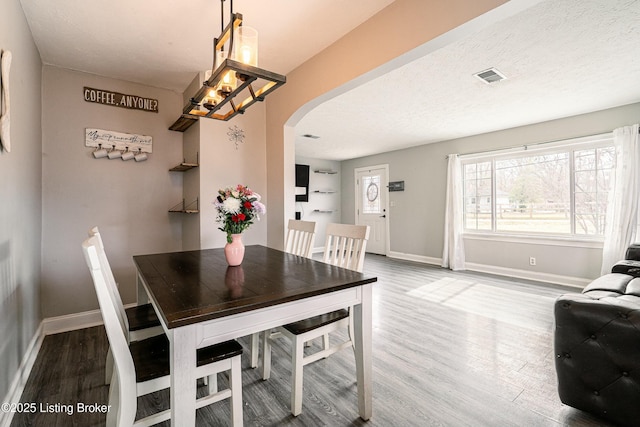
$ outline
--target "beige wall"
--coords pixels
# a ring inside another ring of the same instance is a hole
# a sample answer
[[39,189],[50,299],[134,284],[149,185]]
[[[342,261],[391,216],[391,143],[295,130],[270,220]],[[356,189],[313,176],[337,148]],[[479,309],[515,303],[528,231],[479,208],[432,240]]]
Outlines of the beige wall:
[[[0,398],[7,395],[30,342],[34,337],[42,316],[40,310],[40,252],[42,203],[41,198],[41,113],[40,101],[41,81],[41,62],[18,0],[3,0],[0,9],[0,50],[12,51],[12,63],[10,77],[11,109],[11,153],[0,152]],[[0,412],[0,425],[4,415]]]
[[[262,196],[262,200],[267,209],[266,217],[270,215],[271,205],[266,189],[266,170],[265,121],[265,110],[264,103],[254,105],[243,114],[228,122],[216,120],[202,119],[194,127],[198,126],[200,135],[201,166],[199,170],[200,205],[199,224],[200,248],[223,247],[226,243],[226,234],[218,229],[221,225],[216,222],[216,211],[213,204],[219,189],[244,184]],[[256,244],[267,245],[267,219],[263,217],[243,233],[243,241],[245,245]],[[237,149],[235,143],[229,140],[228,132],[236,127],[244,132],[244,142],[238,144]]]
[[[43,117],[42,124],[43,146],[42,287],[41,292],[43,317],[51,317],[97,309],[98,305],[93,286],[79,246],[90,227],[98,225],[102,232],[106,250],[124,302],[129,303],[135,300],[135,273],[132,260],[134,254],[182,249],[182,226],[179,214],[169,214],[168,209],[182,199],[182,174],[167,171],[182,161],[182,133],[167,130],[182,108],[181,95],[174,92],[57,68],[46,65],[43,69],[43,88],[42,95]],[[91,148],[85,147],[85,127],[153,136],[153,151],[146,162],[99,159],[93,159]],[[158,99],[159,113],[126,109],[86,102],[83,98],[83,86]]]
[[[287,75],[287,83],[268,97],[267,104],[267,154],[268,188],[272,207],[268,220],[268,245],[280,249],[283,244],[285,221],[294,216],[294,166],[295,162],[293,126],[309,109],[338,88],[346,90],[345,84],[356,84],[359,78],[371,79],[383,71],[382,66],[417,48],[423,53],[435,48],[438,43],[447,43],[446,39],[441,39],[431,47],[425,45],[453,29],[503,4],[506,0],[479,0],[471,2],[467,0],[397,0],[390,5],[332,45]],[[394,66],[401,66],[400,61],[396,61]]]

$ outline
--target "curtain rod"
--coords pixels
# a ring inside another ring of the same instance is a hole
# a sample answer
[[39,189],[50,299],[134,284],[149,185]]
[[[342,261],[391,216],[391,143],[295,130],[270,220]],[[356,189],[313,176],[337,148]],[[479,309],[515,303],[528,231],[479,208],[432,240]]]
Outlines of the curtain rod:
[[[518,145],[517,146],[492,149],[458,154],[460,157],[469,156],[480,154],[496,153],[504,151],[522,149],[526,150],[530,148],[542,145],[550,144],[584,138],[597,137],[603,137],[612,133],[613,131],[605,133],[586,135],[576,137],[540,142],[528,144]],[[450,154],[445,156],[445,160],[449,158]]]

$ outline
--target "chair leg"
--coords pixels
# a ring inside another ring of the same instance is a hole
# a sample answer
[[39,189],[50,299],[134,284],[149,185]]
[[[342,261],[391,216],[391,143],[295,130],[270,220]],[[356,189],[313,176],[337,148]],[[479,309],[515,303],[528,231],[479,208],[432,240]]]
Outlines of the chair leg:
[[107,412],[106,423],[107,427],[115,426],[119,425],[120,411],[119,403],[120,401],[118,381],[117,375],[113,375],[113,378],[109,380],[110,385],[109,390],[109,411]]
[[113,373],[114,363],[113,355],[111,351],[111,347],[109,345],[108,352],[106,357],[105,366],[105,385],[109,385],[110,384]]
[[292,344],[292,378],[291,401],[291,411],[294,416],[300,415],[302,408],[303,378],[304,341],[297,337]]
[[271,362],[271,342],[269,337],[271,332],[267,330],[263,332],[263,343],[262,360],[263,380],[266,380],[270,378]]
[[259,342],[259,338],[260,334],[258,333],[253,333],[251,336],[251,367],[253,368],[257,368],[258,364]]
[[240,357],[235,357],[231,359],[231,368],[229,376],[229,382],[231,390],[231,399],[232,425],[235,427],[242,427],[243,423],[243,414],[242,391],[241,362]]

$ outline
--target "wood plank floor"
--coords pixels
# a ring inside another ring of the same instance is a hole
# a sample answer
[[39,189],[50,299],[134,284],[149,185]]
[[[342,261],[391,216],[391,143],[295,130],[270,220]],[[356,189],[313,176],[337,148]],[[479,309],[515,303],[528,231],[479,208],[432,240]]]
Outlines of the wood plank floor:
[[[552,344],[553,302],[557,296],[571,290],[561,287],[467,272],[454,272],[421,264],[367,255],[365,270],[378,276],[379,280],[374,286],[374,377],[373,418],[367,423],[358,418],[354,356],[350,348],[305,367],[303,413],[296,418],[289,414],[290,385],[290,362],[286,340],[275,344],[271,380],[261,381],[260,370],[249,368],[248,351],[243,357],[243,381],[244,421],[247,426],[608,426],[606,422],[561,404],[557,395]],[[53,413],[16,414],[10,426],[69,427],[105,426],[105,414],[76,412],[77,403],[108,403],[108,387],[103,384],[107,340],[102,326],[46,336],[22,397],[22,402],[69,405],[74,409],[72,416],[53,407]],[[221,402],[197,411],[198,426],[230,426],[228,402]],[[139,415],[168,406],[168,392],[161,392],[139,399]],[[241,340],[246,349],[248,341]]]

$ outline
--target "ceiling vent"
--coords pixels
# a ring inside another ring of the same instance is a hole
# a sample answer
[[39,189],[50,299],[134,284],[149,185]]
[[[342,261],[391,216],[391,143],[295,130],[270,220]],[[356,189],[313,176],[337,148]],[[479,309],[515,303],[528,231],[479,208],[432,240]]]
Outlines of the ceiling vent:
[[481,80],[487,84],[492,84],[506,79],[506,76],[499,71],[495,68],[491,68],[474,74],[477,78]]

